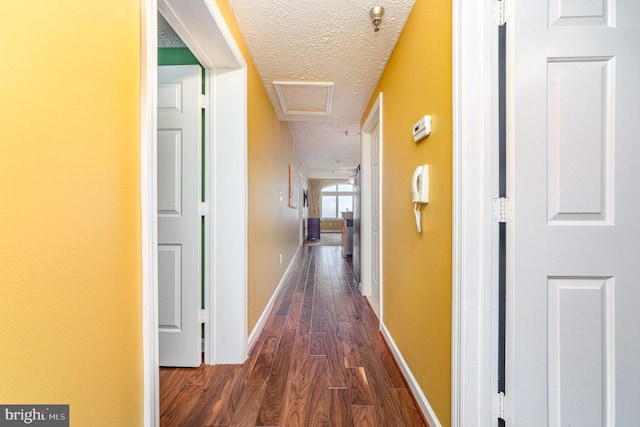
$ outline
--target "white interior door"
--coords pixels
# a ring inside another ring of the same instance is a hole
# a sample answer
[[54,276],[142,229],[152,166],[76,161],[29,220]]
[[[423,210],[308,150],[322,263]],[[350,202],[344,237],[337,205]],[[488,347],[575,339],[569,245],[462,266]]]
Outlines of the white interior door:
[[200,318],[201,296],[201,239],[199,207],[201,184],[201,111],[199,105],[199,95],[201,91],[201,68],[196,65],[158,67],[158,136],[157,140],[158,176],[158,274],[159,360],[161,366],[197,367],[201,362],[201,339]]
[[514,201],[514,222],[508,225],[507,356],[507,423],[516,426],[631,426],[640,423],[640,83],[640,3],[636,0],[552,0],[548,1],[515,1],[512,19],[508,20],[509,138],[509,193]]
[[371,143],[371,268],[371,288],[370,293],[367,297],[371,305],[379,320],[381,320],[381,247],[380,224],[380,124],[378,122],[371,131],[370,137]]

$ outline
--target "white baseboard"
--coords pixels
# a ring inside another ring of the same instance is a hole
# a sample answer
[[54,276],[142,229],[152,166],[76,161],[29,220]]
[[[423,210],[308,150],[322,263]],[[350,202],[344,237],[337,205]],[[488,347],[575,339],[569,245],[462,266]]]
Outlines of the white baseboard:
[[413,395],[416,400],[423,415],[430,427],[442,427],[428,401],[406,363],[384,323],[380,323],[381,332],[390,349],[395,360],[402,372],[410,388]]
[[273,293],[263,312],[248,338],[248,349],[250,350],[253,346],[258,338],[272,310],[282,287],[284,286],[285,280],[298,256],[301,249],[301,245],[292,258],[277,287]]

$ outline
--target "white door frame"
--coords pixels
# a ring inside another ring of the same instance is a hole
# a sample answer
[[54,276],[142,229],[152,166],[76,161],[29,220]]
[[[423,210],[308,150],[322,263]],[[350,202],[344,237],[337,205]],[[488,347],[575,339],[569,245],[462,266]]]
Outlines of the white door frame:
[[[371,193],[372,185],[372,177],[371,170],[372,166],[371,149],[371,132],[379,123],[380,127],[379,129],[380,135],[379,142],[382,146],[382,132],[383,94],[380,92],[366,119],[362,129],[361,153],[361,279],[360,288],[363,295],[371,295],[372,289],[372,242],[373,240],[371,231],[372,211],[372,197]],[[380,273],[380,317],[379,322],[382,323],[382,276]]]
[[205,172],[205,199],[209,204],[209,213],[205,218],[205,304],[208,315],[205,337],[206,355],[205,363],[243,363],[247,354],[247,101],[246,63],[223,17],[214,0],[146,0],[141,3],[141,196],[142,222],[141,235],[142,257],[142,312],[144,407],[144,426],[153,427],[159,424],[158,339],[157,286],[157,229],[156,206],[157,173],[156,169],[157,147],[156,133],[157,79],[157,13],[159,9],[206,70],[206,86],[209,94],[205,119],[205,143],[206,147]]
[[[472,0],[453,0],[453,183],[454,187],[453,210],[453,297],[452,382],[452,426],[492,426],[494,408],[492,396],[494,387],[493,342],[492,290],[490,286],[494,273],[492,269],[493,256],[489,203],[494,172],[491,157],[491,142],[496,130],[492,126],[495,113],[493,106],[492,46],[491,3]],[[155,289],[157,282],[157,231],[155,215],[155,110],[157,51],[156,0],[145,0],[141,5],[141,160],[143,327],[145,426],[158,425],[157,296]],[[366,270],[367,249],[363,235],[363,274]],[[246,151],[246,127],[242,147]],[[363,146],[367,138],[363,133]],[[363,166],[366,161],[363,149]],[[363,199],[363,222],[365,216]],[[244,219],[246,232],[246,214]]]
[[497,249],[495,227],[491,219],[491,198],[497,196],[497,154],[494,143],[497,139],[497,25],[492,25],[491,2],[478,2],[474,0],[453,0],[453,179],[452,328],[452,427],[478,426],[482,427],[497,426],[497,270]]

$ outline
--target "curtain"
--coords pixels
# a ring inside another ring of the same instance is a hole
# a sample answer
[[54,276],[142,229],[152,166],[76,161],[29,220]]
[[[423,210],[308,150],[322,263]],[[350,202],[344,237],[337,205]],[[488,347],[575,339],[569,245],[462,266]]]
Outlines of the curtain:
[[309,218],[320,218],[322,205],[321,198],[321,194],[322,188],[333,184],[348,183],[348,179],[342,179],[338,180],[334,179],[308,179],[308,191],[309,213]]
[[308,192],[309,214],[309,218],[320,218],[321,210],[321,192],[323,185],[323,180],[310,179],[308,182]]

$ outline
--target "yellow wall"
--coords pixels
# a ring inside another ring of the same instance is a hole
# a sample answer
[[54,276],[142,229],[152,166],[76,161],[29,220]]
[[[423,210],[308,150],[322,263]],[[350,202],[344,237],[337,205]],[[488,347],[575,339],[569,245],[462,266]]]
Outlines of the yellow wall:
[[[451,2],[418,0],[387,66],[371,102],[383,91],[382,193],[383,283],[384,322],[442,425],[450,425],[451,363],[451,222],[452,160],[451,27]],[[421,164],[430,164],[430,203],[422,208],[422,234],[417,234],[411,198],[410,184],[414,168]],[[432,115],[432,135],[417,144],[413,142],[411,130],[414,123],[426,114]]]
[[140,16],[138,1],[118,0],[103,2],[76,0],[57,0],[53,2],[12,1],[3,3],[0,24],[5,41],[1,44],[0,91],[0,191],[2,198],[0,217],[0,403],[70,404],[71,425],[140,426],[143,419],[143,392],[141,334],[141,271],[139,154]]
[[[252,331],[298,248],[299,216],[302,202],[300,199],[298,209],[288,208],[288,164],[294,164],[296,181],[300,170],[300,159],[287,123],[278,120],[263,84],[241,36],[234,18],[225,0],[216,1],[248,64],[248,176],[249,198],[248,233],[249,248],[248,285],[248,332]],[[280,253],[283,257],[282,265],[279,261]]]

